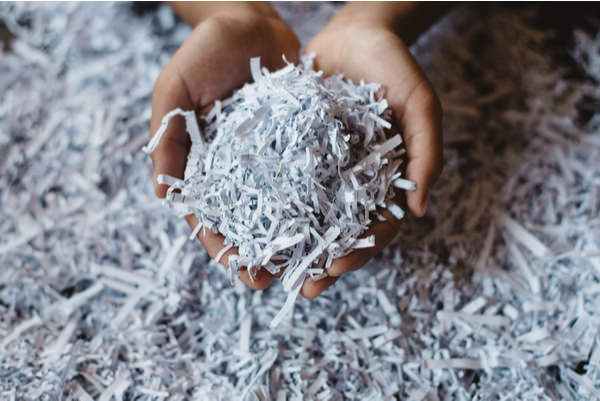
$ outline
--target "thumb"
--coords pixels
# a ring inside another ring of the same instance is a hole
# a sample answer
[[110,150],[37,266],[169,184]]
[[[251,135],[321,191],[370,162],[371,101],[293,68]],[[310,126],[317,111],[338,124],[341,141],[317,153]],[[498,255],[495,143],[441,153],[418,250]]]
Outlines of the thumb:
[[426,211],[428,201],[429,189],[441,172],[443,160],[442,137],[442,112],[440,103],[429,83],[426,79],[411,94],[407,101],[404,113],[400,122],[402,129],[407,151],[408,159],[406,178],[416,183],[416,190],[406,193],[407,205],[411,212],[418,217],[422,217]]
[[[185,128],[184,118],[176,118],[171,121],[158,145],[151,155],[154,168],[154,189],[157,197],[164,197],[169,186],[159,184],[156,179],[160,174],[165,174],[179,178],[183,178],[188,154],[191,143]],[[168,65],[160,75],[155,84],[152,96],[152,112],[150,128],[150,139],[154,136],[161,124],[162,117],[172,110],[178,108],[185,110],[193,110],[193,105],[187,92],[185,84],[178,74],[173,72]]]

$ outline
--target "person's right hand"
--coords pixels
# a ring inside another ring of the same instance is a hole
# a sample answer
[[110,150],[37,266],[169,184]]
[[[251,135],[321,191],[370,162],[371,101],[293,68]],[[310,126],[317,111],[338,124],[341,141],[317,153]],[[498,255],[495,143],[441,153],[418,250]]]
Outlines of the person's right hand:
[[[262,65],[271,70],[284,66],[283,53],[291,63],[297,61],[300,46],[297,37],[285,22],[267,5],[248,6],[234,5],[223,6],[204,4],[193,5],[189,3],[180,9],[174,4],[175,11],[187,22],[195,25],[195,13],[204,17],[198,8],[188,7],[205,7],[210,15],[197,24],[188,38],[160,74],[153,88],[150,134],[151,138],[160,126],[162,117],[173,109],[194,110],[201,114],[209,111],[214,101],[226,98],[236,89],[251,80],[249,58],[260,56]],[[151,155],[154,167],[154,186],[157,197],[164,197],[169,186],[157,184],[156,177],[162,173],[183,179],[187,156],[191,145],[182,117],[172,120],[158,146]],[[224,246],[224,237],[207,229],[199,232],[198,237],[212,259]],[[264,289],[271,283],[272,277],[265,269],[259,269],[253,281],[244,268],[240,275],[241,280],[253,289]],[[228,256],[238,252],[235,248],[225,253],[219,262],[228,266]],[[193,214],[185,217],[192,228],[199,223]]]

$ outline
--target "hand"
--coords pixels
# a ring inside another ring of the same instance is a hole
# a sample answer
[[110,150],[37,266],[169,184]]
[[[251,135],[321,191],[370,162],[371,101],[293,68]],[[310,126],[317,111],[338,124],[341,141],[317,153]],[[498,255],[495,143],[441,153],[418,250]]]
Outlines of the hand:
[[[411,213],[419,217],[424,215],[427,205],[428,190],[442,170],[442,142],[441,125],[442,115],[440,103],[430,83],[391,24],[390,15],[381,9],[368,8],[364,5],[350,4],[335,17],[308,45],[306,51],[316,53],[315,68],[323,70],[325,74],[343,73],[350,80],[382,83],[384,90],[384,95],[391,107],[396,125],[401,129],[407,152],[406,178],[415,182],[417,186],[416,192],[406,192],[406,202]],[[300,293],[307,298],[314,298],[335,282],[341,274],[358,269],[390,242],[400,228],[400,222],[387,210],[382,213],[387,221],[375,223],[365,235],[375,235],[375,247],[358,250],[335,260],[328,271],[329,277],[316,281],[306,280]],[[372,9],[377,12],[369,14]]]
[[[196,110],[201,114],[209,111],[214,101],[230,96],[234,90],[251,80],[249,61],[251,57],[261,56],[261,64],[272,70],[283,66],[282,53],[293,63],[298,59],[299,43],[293,32],[268,5],[254,3],[253,5],[226,5],[205,3],[199,4],[188,3],[173,6],[182,18],[195,27],[189,37],[173,57],[158,77],[153,90],[150,136],[156,132],[163,116],[173,109]],[[158,197],[165,197],[168,186],[156,183],[156,177],[162,173],[183,179],[190,142],[183,119],[173,119],[158,147],[152,154],[154,173],[155,192]],[[207,230],[200,230],[198,237],[210,256],[213,259],[224,246],[224,237]],[[240,275],[241,280],[253,289],[265,289],[273,278],[266,270],[260,269],[252,281],[244,268]],[[227,266],[229,255],[237,253],[237,249],[230,249],[219,261]],[[193,214],[185,217],[192,228],[199,223]]]

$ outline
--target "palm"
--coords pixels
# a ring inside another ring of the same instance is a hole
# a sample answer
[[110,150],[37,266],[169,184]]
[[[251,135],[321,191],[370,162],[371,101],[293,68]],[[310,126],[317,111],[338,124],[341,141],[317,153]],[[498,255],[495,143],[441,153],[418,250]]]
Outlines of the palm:
[[[411,93],[422,84],[427,82],[427,79],[414,60],[406,47],[394,33],[385,29],[348,27],[343,32],[337,31],[330,32],[326,30],[310,42],[307,48],[307,52],[315,52],[317,67],[327,74],[342,73],[346,78],[356,81],[362,80],[381,83],[387,90],[386,97],[394,110],[397,105],[402,109],[407,106],[406,101],[411,99]],[[390,55],[394,55],[396,63],[390,63]],[[339,41],[341,35],[347,38],[343,41]],[[337,51],[329,50],[334,46],[338,47]],[[403,116],[395,115],[398,120]]]
[[260,18],[260,22],[255,19],[239,19],[232,17],[222,17],[207,21],[196,28],[171,61],[190,93],[191,100],[196,108],[202,108],[228,96],[235,90],[251,79],[248,65],[251,57],[261,57],[261,64],[270,69],[276,68],[283,65],[282,53],[293,60],[297,57],[299,45],[296,37],[286,24],[280,20]]

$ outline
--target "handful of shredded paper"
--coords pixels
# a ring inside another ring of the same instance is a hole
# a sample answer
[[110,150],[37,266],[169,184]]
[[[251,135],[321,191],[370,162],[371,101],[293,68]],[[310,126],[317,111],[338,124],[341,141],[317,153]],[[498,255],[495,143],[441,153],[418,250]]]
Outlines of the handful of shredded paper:
[[245,85],[228,99],[218,102],[205,118],[206,126],[204,140],[194,111],[173,110],[163,118],[161,126],[144,150],[150,154],[158,145],[172,117],[183,115],[191,143],[184,179],[163,175],[158,176],[159,183],[169,184],[166,200],[180,215],[195,214],[199,222],[190,238],[195,238],[200,229],[207,228],[224,235],[226,245],[215,258],[218,263],[225,251],[236,245],[240,254],[228,256],[231,278],[243,266],[248,267],[251,278],[255,269],[264,268],[273,274],[285,269],[280,279],[289,296],[284,306],[270,324],[275,327],[291,308],[305,278],[318,279],[326,276],[333,259],[347,254],[354,249],[374,246],[374,236],[359,238],[376,219],[385,220],[376,208],[388,208],[398,220],[404,216],[403,210],[391,200],[395,194],[393,188],[415,189],[413,183],[400,177],[404,150],[398,147],[403,141],[398,133],[387,140],[385,130],[391,130],[391,112],[385,99],[380,99],[381,87],[377,84],[355,84],[339,75],[326,78],[312,69],[313,56],[305,56],[300,67],[287,62],[285,67],[272,73],[260,66],[260,58],[250,59],[250,69],[254,82]]

